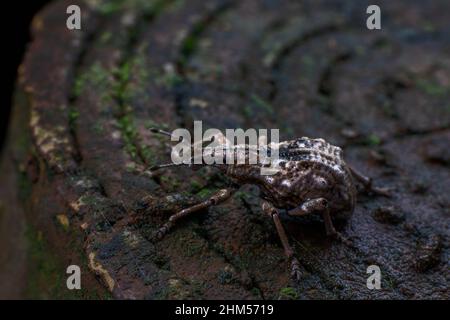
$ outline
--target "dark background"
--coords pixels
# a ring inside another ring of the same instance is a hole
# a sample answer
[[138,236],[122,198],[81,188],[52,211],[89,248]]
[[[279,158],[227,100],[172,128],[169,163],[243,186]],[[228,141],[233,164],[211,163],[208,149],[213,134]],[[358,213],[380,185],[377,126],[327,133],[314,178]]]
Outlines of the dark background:
[[23,54],[30,37],[29,29],[33,16],[50,0],[36,0],[28,1],[22,0],[7,4],[9,9],[2,11],[2,29],[5,33],[6,38],[4,44],[6,44],[3,50],[5,55],[3,59],[5,66],[3,70],[4,83],[1,98],[1,102],[2,108],[0,120],[0,151],[2,147],[7,130],[12,101],[12,95],[14,90],[18,66],[22,62]]

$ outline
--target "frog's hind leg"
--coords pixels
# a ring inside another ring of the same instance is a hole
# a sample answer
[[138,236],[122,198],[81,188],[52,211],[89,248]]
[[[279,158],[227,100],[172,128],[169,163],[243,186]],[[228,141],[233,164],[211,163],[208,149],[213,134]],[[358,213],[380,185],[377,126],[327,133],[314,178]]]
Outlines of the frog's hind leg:
[[373,179],[364,175],[352,167],[350,165],[349,167],[353,177],[357,180],[364,186],[365,190],[372,192],[375,194],[384,196],[388,197],[391,195],[390,192],[391,190],[388,188],[381,188],[373,186]]
[[300,280],[301,276],[300,265],[298,261],[294,255],[292,248],[289,243],[286,232],[285,231],[280,220],[278,211],[273,205],[266,201],[263,201],[262,208],[265,213],[271,217],[274,223],[281,241],[285,254],[287,257],[291,267],[291,276],[296,280]]
[[157,241],[161,240],[164,236],[168,234],[169,232],[179,220],[191,214],[200,210],[208,208],[211,206],[216,205],[228,199],[234,193],[235,189],[230,188],[226,189],[221,189],[216,193],[206,200],[190,207],[182,210],[170,216],[169,220],[161,227],[155,232],[153,236],[153,240]]

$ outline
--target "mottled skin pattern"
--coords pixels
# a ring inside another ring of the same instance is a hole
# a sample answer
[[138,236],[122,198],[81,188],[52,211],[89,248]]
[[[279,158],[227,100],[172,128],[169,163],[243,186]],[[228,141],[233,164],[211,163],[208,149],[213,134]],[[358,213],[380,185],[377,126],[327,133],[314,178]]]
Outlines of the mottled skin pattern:
[[[302,216],[312,214],[321,214],[325,225],[326,235],[334,237],[350,247],[352,243],[335,230],[331,217],[349,217],[354,209],[357,194],[353,178],[361,182],[365,188],[377,194],[389,195],[386,189],[372,187],[371,179],[362,175],[345,163],[341,148],[332,145],[321,139],[301,138],[270,145],[267,149],[268,156],[277,149],[279,155],[278,160],[274,160],[278,165],[278,171],[272,175],[261,175],[262,164],[249,164],[250,154],[260,154],[254,148],[246,145],[240,145],[232,147],[232,153],[235,159],[235,163],[238,158],[245,159],[242,164],[213,164],[233,181],[236,186],[220,190],[215,194],[205,201],[174,214],[170,217],[168,222],[158,229],[154,236],[154,240],[160,240],[169,232],[179,219],[183,218],[194,212],[216,205],[228,199],[239,186],[245,184],[253,184],[259,186],[263,200],[262,209],[274,222],[285,252],[291,266],[291,275],[298,280],[301,276],[299,262],[295,257],[279,215],[279,209],[285,209],[288,215],[295,216]],[[151,131],[170,136],[170,133],[155,128]],[[153,170],[174,166],[173,164],[154,166]],[[214,150],[206,147],[203,153],[214,155]],[[221,150],[231,149],[223,145]]]

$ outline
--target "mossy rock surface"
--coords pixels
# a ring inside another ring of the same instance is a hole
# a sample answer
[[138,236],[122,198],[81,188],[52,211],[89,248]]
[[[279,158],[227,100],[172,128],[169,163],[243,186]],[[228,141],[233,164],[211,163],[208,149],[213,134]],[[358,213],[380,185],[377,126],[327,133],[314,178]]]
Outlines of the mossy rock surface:
[[[448,283],[449,198],[450,180],[448,145],[450,138],[450,109],[449,2],[380,1],[383,14],[382,31],[368,31],[365,25],[367,3],[358,1],[227,1],[223,0],[125,1],[60,1],[48,5],[33,19],[32,39],[19,72],[16,98],[8,141],[2,156],[1,225],[4,239],[18,239],[1,244],[12,252],[24,252],[27,241],[36,241],[36,236],[20,237],[16,235],[31,230],[59,262],[43,264],[46,273],[64,272],[59,276],[34,275],[33,264],[17,273],[34,277],[28,284],[65,280],[64,266],[74,263],[82,266],[84,294],[69,296],[74,298],[219,299],[372,299],[449,298]],[[352,239],[357,249],[350,249],[327,238],[320,219],[283,219],[305,276],[297,283],[290,281],[287,263],[273,224],[259,209],[258,190],[247,185],[229,201],[184,221],[161,242],[153,244],[148,237],[170,214],[201,199],[227,183],[226,179],[209,168],[194,172],[184,168],[168,171],[161,176],[152,176],[146,168],[157,163],[169,161],[170,142],[151,134],[148,128],[192,128],[193,120],[202,120],[205,128],[279,128],[282,141],[302,136],[321,137],[344,148],[347,162],[374,178],[375,184],[394,188],[392,199],[361,195],[352,219],[337,226],[342,233]],[[66,6],[79,3],[82,13],[82,29],[71,31],[66,28]],[[366,289],[367,266],[377,264],[382,270],[382,290]],[[58,285],[50,284],[45,297],[68,297]],[[44,245],[30,245],[29,262]],[[14,230],[8,230],[7,222],[18,220]],[[31,296],[37,289],[21,284]],[[15,263],[28,261],[23,253]]]

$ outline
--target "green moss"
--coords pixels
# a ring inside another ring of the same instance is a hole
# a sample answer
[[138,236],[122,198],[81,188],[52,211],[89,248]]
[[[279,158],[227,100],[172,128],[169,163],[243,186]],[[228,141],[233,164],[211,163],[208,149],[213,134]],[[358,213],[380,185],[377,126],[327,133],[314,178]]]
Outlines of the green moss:
[[114,91],[114,96],[120,107],[120,114],[118,121],[118,125],[121,131],[127,153],[129,154],[134,161],[141,161],[145,163],[152,163],[154,160],[154,156],[148,147],[139,144],[139,138],[138,131],[134,122],[133,116],[131,112],[132,108],[128,106],[136,92],[130,84],[130,80],[133,72],[131,71],[145,69],[140,65],[144,63],[140,57],[124,63],[120,67],[114,70],[113,74],[115,78]]
[[115,0],[117,1],[104,1],[99,5],[98,10],[101,14],[105,15],[109,15],[119,11],[123,8],[123,1]]
[[75,80],[74,84],[73,95],[76,97],[80,96],[81,92],[82,92],[85,85],[85,77],[83,76],[78,76]]
[[193,297],[200,300],[204,293],[205,284],[202,282],[198,280],[192,280],[191,283],[191,288]]
[[153,165],[157,163],[157,158],[156,156],[150,147],[147,146],[142,144],[140,148],[141,150],[142,157],[144,158],[144,161],[146,164]]
[[[134,123],[129,105],[133,97],[141,93],[143,89],[137,83],[145,83],[145,80],[149,75],[143,55],[138,54],[130,59],[127,58],[120,66],[112,70],[106,69],[99,63],[95,63],[85,72],[79,75],[74,81],[73,96],[76,97],[80,96],[86,88],[92,88],[99,93],[102,103],[106,104],[114,100],[119,107],[119,114],[117,122],[122,134],[126,151],[130,155],[133,160],[146,163],[154,161],[154,156],[149,148],[140,145],[137,129]],[[102,14],[108,15],[130,10],[145,15],[157,15],[166,5],[168,1],[131,0],[127,1],[119,0],[112,0],[108,1],[102,1],[98,4],[96,9]],[[104,32],[100,38],[100,42],[107,42],[114,36],[109,32]],[[139,27],[130,28],[129,38],[135,37]],[[102,133],[102,127],[97,125],[94,129],[98,133]],[[136,81],[129,82],[133,75]]]
[[113,69],[112,73],[115,79],[112,90],[113,92],[114,98],[118,100],[119,104],[124,105],[129,102],[133,92],[131,90],[128,84],[131,77],[132,64],[129,62],[124,62],[120,67]]
[[186,37],[186,38],[183,44],[182,51],[182,52],[184,56],[188,56],[191,55],[195,48],[197,44],[198,40],[194,35],[193,35]]
[[256,297],[263,298],[261,297],[261,293],[260,289],[256,288],[258,287],[255,287],[251,288],[250,292]]
[[385,275],[383,278],[384,287],[382,283],[382,287],[389,288],[387,289],[395,290],[397,286],[395,279],[393,278],[389,275]]
[[113,34],[111,32],[107,31],[106,31],[102,33],[99,40],[101,44],[105,44],[109,42],[113,37]]
[[162,82],[167,89],[173,88],[179,85],[183,82],[183,78],[176,72],[165,72],[162,78]]
[[133,158],[131,159],[137,160],[138,151],[135,143],[138,135],[132,116],[129,111],[130,108],[127,107],[125,103],[129,100],[129,96],[126,89],[127,84],[130,78],[130,65],[127,61],[118,68],[113,71],[116,80],[114,86],[114,95],[120,105],[121,115],[118,120],[118,125],[121,131],[127,153]]
[[233,195],[236,197],[240,199],[245,201],[250,199],[252,197],[249,193],[242,191],[238,191]]
[[120,0],[102,0],[97,7],[98,12],[103,15],[110,15],[122,12],[126,10],[140,10],[144,12],[149,12],[154,8],[156,1],[146,0],[126,0],[128,1]]
[[[138,53],[131,61],[131,73],[132,71],[134,77],[137,78],[137,82],[140,83],[145,83],[149,82],[150,79],[151,81],[149,68],[145,61],[144,57],[145,57],[144,53]],[[143,86],[139,89],[146,90]],[[144,49],[141,50],[144,50],[146,46],[143,46]]]
[[69,109],[69,126],[72,130],[74,127],[75,123],[79,116],[79,112],[72,106],[70,106]]
[[160,290],[156,292],[153,298],[155,299],[153,300],[167,300],[169,297],[169,287],[161,289]]
[[96,134],[103,134],[104,130],[103,125],[99,122],[98,122],[94,124],[93,129],[94,130]]
[[377,146],[381,144],[381,138],[379,137],[375,134],[370,134],[366,139],[365,144],[371,146]]
[[198,192],[197,195],[202,198],[207,198],[213,194],[216,191],[211,189],[205,188],[204,188]]
[[427,32],[432,32],[436,31],[436,27],[431,23],[429,22],[425,22],[422,26],[423,30]]
[[[98,292],[84,288],[80,290],[69,290],[66,285],[67,276],[66,271],[67,266],[61,261],[60,257],[52,252],[44,238],[43,233],[28,225],[25,234],[27,241],[27,250],[29,261],[27,284],[25,292],[26,298],[35,299],[110,299],[110,294],[102,292],[100,297]],[[82,270],[88,270],[87,261],[83,252],[78,250]],[[75,248],[75,244],[70,244],[70,246]]]
[[28,252],[31,262],[32,267],[30,269],[27,283],[26,296],[32,298],[46,299],[57,296],[60,292],[64,291],[65,281],[63,277],[65,274],[65,270],[58,262],[55,256],[51,255],[48,251],[41,232],[28,227],[26,234],[28,245]]
[[73,97],[79,97],[87,87],[93,88],[92,87],[102,94],[102,100],[106,100],[110,94],[111,84],[112,86],[111,76],[110,72],[104,68],[98,63],[94,63],[83,73],[80,74],[75,78],[73,90]]
[[164,87],[168,90],[172,89],[183,82],[184,80],[182,76],[180,76],[173,66],[166,66],[163,71],[159,68],[152,68],[148,70],[149,76],[150,74],[149,80],[155,83],[156,85]]
[[291,287],[285,287],[281,289],[279,294],[281,299],[285,299],[294,300],[298,299],[299,297],[295,289]]
[[416,87],[425,93],[431,96],[442,96],[446,94],[450,93],[450,89],[446,87],[440,85],[432,81],[425,79],[417,79],[415,83]]
[[[149,129],[151,128],[155,128],[163,130],[168,130],[170,129],[168,123],[156,122],[150,119],[147,119],[145,123],[145,128]],[[158,134],[157,136],[159,136]]]
[[123,139],[125,144],[125,148],[129,155],[135,160],[137,160],[137,148],[135,144],[134,145],[134,141],[137,137],[137,131],[134,125],[132,117],[127,114],[118,119],[118,124],[120,129],[122,133]]
[[190,187],[193,193],[195,193],[199,191],[202,187],[202,183],[201,185],[197,180],[192,180],[190,184]]
[[185,66],[189,58],[194,52],[197,48],[200,36],[203,32],[206,26],[204,22],[202,21],[201,21],[194,26],[192,30],[184,40],[181,47],[181,56],[178,63]]
[[243,113],[246,118],[250,118],[253,114],[253,112],[251,106],[247,105],[243,107]]
[[96,206],[98,203],[97,198],[91,195],[82,195],[79,200],[81,204],[89,206]]
[[180,185],[181,184],[179,180],[176,178],[172,176],[166,175],[162,176],[161,177],[161,182],[168,188],[172,190],[173,190],[177,189]]
[[275,114],[274,113],[274,109],[272,105],[264,100],[262,98],[255,94],[252,94],[251,97],[252,102],[259,108],[263,110],[267,113],[271,115]]
[[118,90],[122,89],[119,87],[126,85],[126,84],[129,80],[131,75],[130,73],[132,64],[129,62],[125,62],[118,68],[113,69],[113,74],[116,78],[117,82],[116,80],[118,87]]

